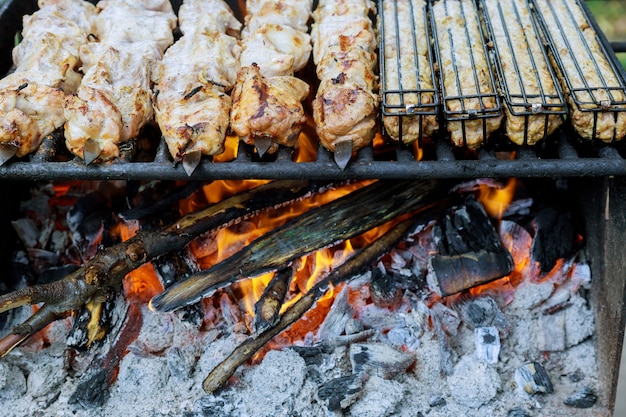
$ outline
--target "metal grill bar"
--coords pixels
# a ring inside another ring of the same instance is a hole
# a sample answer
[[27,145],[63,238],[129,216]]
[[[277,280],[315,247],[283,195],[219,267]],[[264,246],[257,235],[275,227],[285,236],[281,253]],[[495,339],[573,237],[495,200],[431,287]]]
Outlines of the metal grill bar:
[[581,156],[569,140],[571,134],[560,129],[556,134],[555,157],[546,157],[534,148],[520,147],[511,153],[515,159],[501,160],[495,150],[483,148],[471,159],[459,159],[444,140],[434,141],[434,159],[417,161],[409,150],[403,147],[397,148],[394,159],[378,160],[371,148],[363,149],[344,171],[333,162],[332,154],[320,146],[317,151],[317,159],[311,162],[293,162],[290,150],[281,151],[273,162],[259,161],[257,156],[246,145],[242,145],[235,160],[228,162],[217,162],[203,161],[189,178],[181,165],[174,165],[168,155],[165,159],[157,154],[153,161],[141,162],[122,162],[87,166],[78,158],[61,162],[46,160],[38,162],[31,160],[12,161],[0,167],[0,180],[71,180],[75,179],[180,180],[251,179],[406,179],[502,177],[569,177],[626,175],[626,161],[614,147],[608,146],[601,147],[593,156]]

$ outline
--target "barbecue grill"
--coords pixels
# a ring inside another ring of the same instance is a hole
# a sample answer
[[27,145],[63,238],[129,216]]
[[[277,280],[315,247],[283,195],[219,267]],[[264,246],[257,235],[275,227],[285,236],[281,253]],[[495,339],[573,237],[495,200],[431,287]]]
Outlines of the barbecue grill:
[[[150,128],[144,133],[157,144],[147,156],[140,151],[140,143],[129,143],[118,160],[109,163],[85,165],[83,161],[68,154],[64,149],[62,134],[55,133],[33,154],[23,158],[10,160],[0,167],[0,189],[15,197],[0,208],[1,219],[8,220],[18,204],[14,193],[24,192],[24,181],[88,180],[188,180],[239,179],[401,179],[508,177],[532,178],[573,177],[572,188],[577,190],[580,210],[585,218],[586,234],[594,279],[594,305],[600,306],[597,312],[598,361],[607,391],[603,393],[609,408],[613,409],[625,320],[623,305],[626,283],[623,241],[625,237],[626,209],[626,150],[623,143],[608,144],[584,141],[577,136],[567,122],[541,144],[533,147],[512,145],[499,133],[486,147],[470,152],[452,147],[443,127],[435,138],[419,138],[425,157],[417,161],[415,151],[400,142],[381,154],[370,147],[361,150],[343,171],[334,161],[332,153],[319,146],[314,162],[294,162],[292,149],[282,148],[270,159],[260,159],[253,148],[240,142],[237,156],[233,161],[219,162],[203,159],[190,177],[183,167],[174,163],[163,140],[159,140],[159,133]],[[21,17],[36,10],[36,0],[5,0],[0,7],[0,75],[10,70],[11,51],[21,27]],[[440,96],[436,90],[437,101],[421,113],[402,105],[402,96],[417,91],[387,90],[383,84],[381,91],[383,115],[423,117],[435,114],[443,118],[442,102],[455,97]],[[609,43],[585,4],[581,2],[602,46],[608,51],[626,52],[626,43]],[[626,77],[614,54],[610,52],[609,56],[623,81]],[[0,256],[5,257],[9,252],[7,238],[0,242]],[[394,94],[400,97],[400,105],[391,104],[389,98]],[[482,115],[447,115],[467,119]],[[2,235],[6,237],[10,228],[8,221]],[[176,9],[181,1],[171,1]],[[503,101],[508,95],[503,91]]]
[[[569,126],[563,125],[540,146],[531,147],[509,145],[505,138],[493,138],[488,145],[475,152],[466,152],[453,148],[445,134],[445,128],[428,143],[421,143],[425,151],[423,159],[418,161],[413,150],[401,144],[379,156],[372,148],[362,149],[344,170],[340,169],[333,160],[332,154],[320,146],[313,162],[294,162],[292,149],[281,149],[271,160],[259,159],[255,149],[240,143],[236,159],[229,162],[215,162],[204,158],[190,178],[181,165],[174,164],[162,140],[147,157],[137,158],[137,143],[129,143],[123,156],[113,163],[85,165],[82,160],[63,154],[63,135],[52,135],[36,153],[23,158],[10,160],[0,167],[0,179],[16,180],[111,179],[146,180],[153,179],[171,180],[250,179],[315,179],[416,178],[541,177],[621,176],[626,174],[626,163],[622,144],[609,145],[585,142],[578,138]],[[6,0],[0,8],[0,25],[4,28],[0,36],[0,73],[9,71],[10,53],[21,24],[21,15],[36,11],[36,1]],[[388,97],[394,94],[402,96],[413,91],[386,91],[384,84],[381,90],[383,114],[400,117],[406,115],[421,117],[419,112],[409,109],[399,113],[397,106],[388,105]],[[599,40],[606,51],[626,52],[626,46],[622,43],[610,44],[591,16],[590,22],[598,34]],[[482,114],[450,115],[454,120],[490,116],[487,111]],[[608,56],[624,81],[626,76],[612,52]],[[430,114],[436,111],[443,113],[430,105],[423,114]],[[456,98],[445,96],[434,105]],[[158,132],[147,132],[153,135],[152,141],[158,142]],[[584,1],[581,6],[591,15]]]

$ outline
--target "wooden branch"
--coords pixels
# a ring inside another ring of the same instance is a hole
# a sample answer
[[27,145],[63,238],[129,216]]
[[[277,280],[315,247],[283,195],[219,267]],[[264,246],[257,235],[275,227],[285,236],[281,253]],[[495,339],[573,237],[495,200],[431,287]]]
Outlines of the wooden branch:
[[415,183],[414,181],[386,181],[382,180],[362,188],[323,206],[313,209],[293,219],[282,226],[256,239],[237,253],[210,268],[173,285],[151,300],[151,308],[157,311],[170,311],[192,303],[237,280],[283,268],[295,259],[337,242],[351,238],[393,219],[401,215],[441,200],[449,188],[437,181],[427,181]]
[[322,279],[297,301],[288,308],[275,325],[257,335],[251,336],[240,345],[222,362],[213,369],[203,382],[203,388],[207,393],[211,393],[223,386],[239,366],[247,361],[261,348],[274,337],[297,321],[303,314],[307,312],[328,289],[331,285],[335,286],[344,281],[348,280],[364,271],[374,263],[390,249],[396,246],[413,228],[417,222],[414,218],[400,223],[366,247],[352,256]]
[[255,333],[260,333],[275,324],[279,317],[280,310],[282,306],[291,281],[295,272],[291,266],[276,273],[255,305],[255,312],[254,329]]
[[[240,193],[197,212],[188,214],[176,222],[159,230],[140,232],[129,240],[107,248],[95,256],[81,268],[57,281],[46,284],[25,288],[0,296],[0,312],[28,304],[46,303],[45,308],[38,311],[18,329],[24,334],[31,335],[44,325],[56,320],[51,313],[59,316],[68,311],[79,309],[91,298],[109,288],[120,288],[125,275],[147,262],[166,253],[179,251],[195,238],[203,233],[233,224],[266,209],[286,204],[323,190],[328,186],[324,183],[310,183],[306,181],[277,181]],[[0,341],[0,355],[5,354],[13,348],[16,344],[8,341]]]

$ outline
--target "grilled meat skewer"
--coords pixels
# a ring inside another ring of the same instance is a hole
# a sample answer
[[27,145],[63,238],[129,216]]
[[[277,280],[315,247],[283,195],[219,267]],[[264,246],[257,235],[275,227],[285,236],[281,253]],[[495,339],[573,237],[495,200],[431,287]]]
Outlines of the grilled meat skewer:
[[605,142],[621,140],[626,136],[626,89],[625,82],[616,73],[597,39],[597,35],[590,25],[576,0],[546,0],[536,2],[544,21],[552,41],[553,49],[559,60],[559,77],[568,101],[572,126],[581,137],[588,140],[599,139]]
[[487,139],[490,134],[499,128],[502,118],[492,72],[485,51],[477,12],[473,0],[440,0],[433,3],[432,10],[439,50],[439,64],[442,80],[442,95],[448,119],[447,126],[452,142],[457,146],[466,146],[471,149],[479,148]]
[[167,50],[163,58],[156,67],[153,77],[156,92],[155,107],[156,118],[171,155],[178,162],[182,162],[189,175],[194,170],[202,155],[215,155],[223,152],[225,139],[229,124],[229,115],[231,107],[231,99],[228,94],[235,82],[239,63],[240,49],[237,39],[227,33],[238,34],[241,25],[225,2],[221,0],[200,1],[196,0],[187,0],[180,6],[179,19],[182,37]]
[[376,115],[378,107],[378,97],[376,92],[377,79],[373,70],[377,59],[375,51],[377,44],[376,37],[369,14],[375,7],[373,3],[367,0],[342,0],[338,1],[322,0],[313,14],[315,22],[312,27],[313,53],[316,70],[320,83],[316,97],[313,102],[313,114],[320,141],[325,148],[336,153],[338,145],[347,158],[341,158],[343,167],[348,162],[351,152],[367,146],[372,142],[376,131]]
[[311,15],[312,1],[286,0],[279,2],[264,0],[256,0],[247,3],[246,27],[242,30],[242,43],[241,66],[232,95],[233,103],[231,115],[231,128],[240,139],[249,144],[254,144],[261,156],[266,152],[272,153],[279,149],[279,145],[294,146],[307,120],[301,102],[308,96],[309,85],[293,75],[308,63],[311,51],[311,43],[307,28],[307,23]]
[[388,94],[385,104],[391,107],[391,112],[408,112],[416,114],[409,116],[383,116],[383,124],[388,135],[396,141],[401,139],[405,144],[409,144],[423,137],[430,137],[439,127],[436,119],[435,92],[431,61],[428,51],[429,45],[425,22],[426,6],[425,0],[397,0],[383,2],[384,46],[383,56],[385,69],[384,90],[399,91],[399,93]]
[[0,165],[14,154],[21,157],[36,150],[45,137],[64,124],[63,104],[66,94],[73,94],[81,81],[79,49],[86,42],[92,30],[91,21],[97,9],[87,1],[79,0],[39,0],[40,9],[31,15],[23,18],[22,41],[13,49],[14,72],[0,80],[0,142],[9,153],[0,159]]
[[[562,124],[564,104],[557,86],[557,81],[552,71],[538,34],[533,25],[528,3],[509,0],[485,0],[485,4],[494,36],[495,45],[502,67],[502,81],[505,85],[505,122],[506,134],[510,140],[519,145],[527,144],[532,145],[553,132]],[[534,114],[528,115],[530,105]]]
[[151,75],[152,68],[161,57],[166,47],[173,42],[173,30],[176,25],[176,19],[169,0],[150,1],[108,0],[97,3],[100,13],[95,17],[96,39],[81,48],[81,57],[84,63],[85,75],[76,95],[66,99],[64,112],[66,117],[65,130],[66,147],[74,154],[84,159],[87,165],[95,160],[106,161],[119,157],[119,145],[137,136],[145,124],[153,118]]

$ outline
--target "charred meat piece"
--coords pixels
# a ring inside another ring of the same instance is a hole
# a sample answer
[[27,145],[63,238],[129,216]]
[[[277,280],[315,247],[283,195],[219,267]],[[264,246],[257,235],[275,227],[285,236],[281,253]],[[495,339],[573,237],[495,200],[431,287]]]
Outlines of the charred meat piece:
[[246,143],[254,144],[254,139],[265,136],[271,139],[272,143],[267,151],[273,153],[278,149],[278,145],[294,146],[307,119],[301,104],[308,94],[309,86],[303,81],[293,76],[277,76],[263,77],[258,66],[255,64],[241,68],[232,95],[233,105],[231,117],[231,127]]
[[188,155],[199,153],[203,155],[216,155],[223,151],[225,138],[229,125],[229,117],[231,106],[231,99],[228,94],[235,82],[239,64],[240,48],[237,39],[226,33],[238,33],[241,26],[228,6],[221,0],[200,1],[196,0],[187,0],[181,6],[179,13],[179,22],[183,36],[167,50],[163,58],[156,67],[153,78],[156,85],[155,114],[164,139],[174,160],[180,162]]
[[308,85],[293,75],[308,63],[312,47],[307,25],[311,15],[312,1],[286,0],[279,2],[256,0],[247,4],[246,26],[242,32],[242,41],[241,66],[233,92],[233,106],[231,114],[231,128],[240,139],[249,144],[254,144],[261,155],[267,152],[274,153],[280,145],[294,146],[307,120],[301,102],[307,97],[309,90]]

